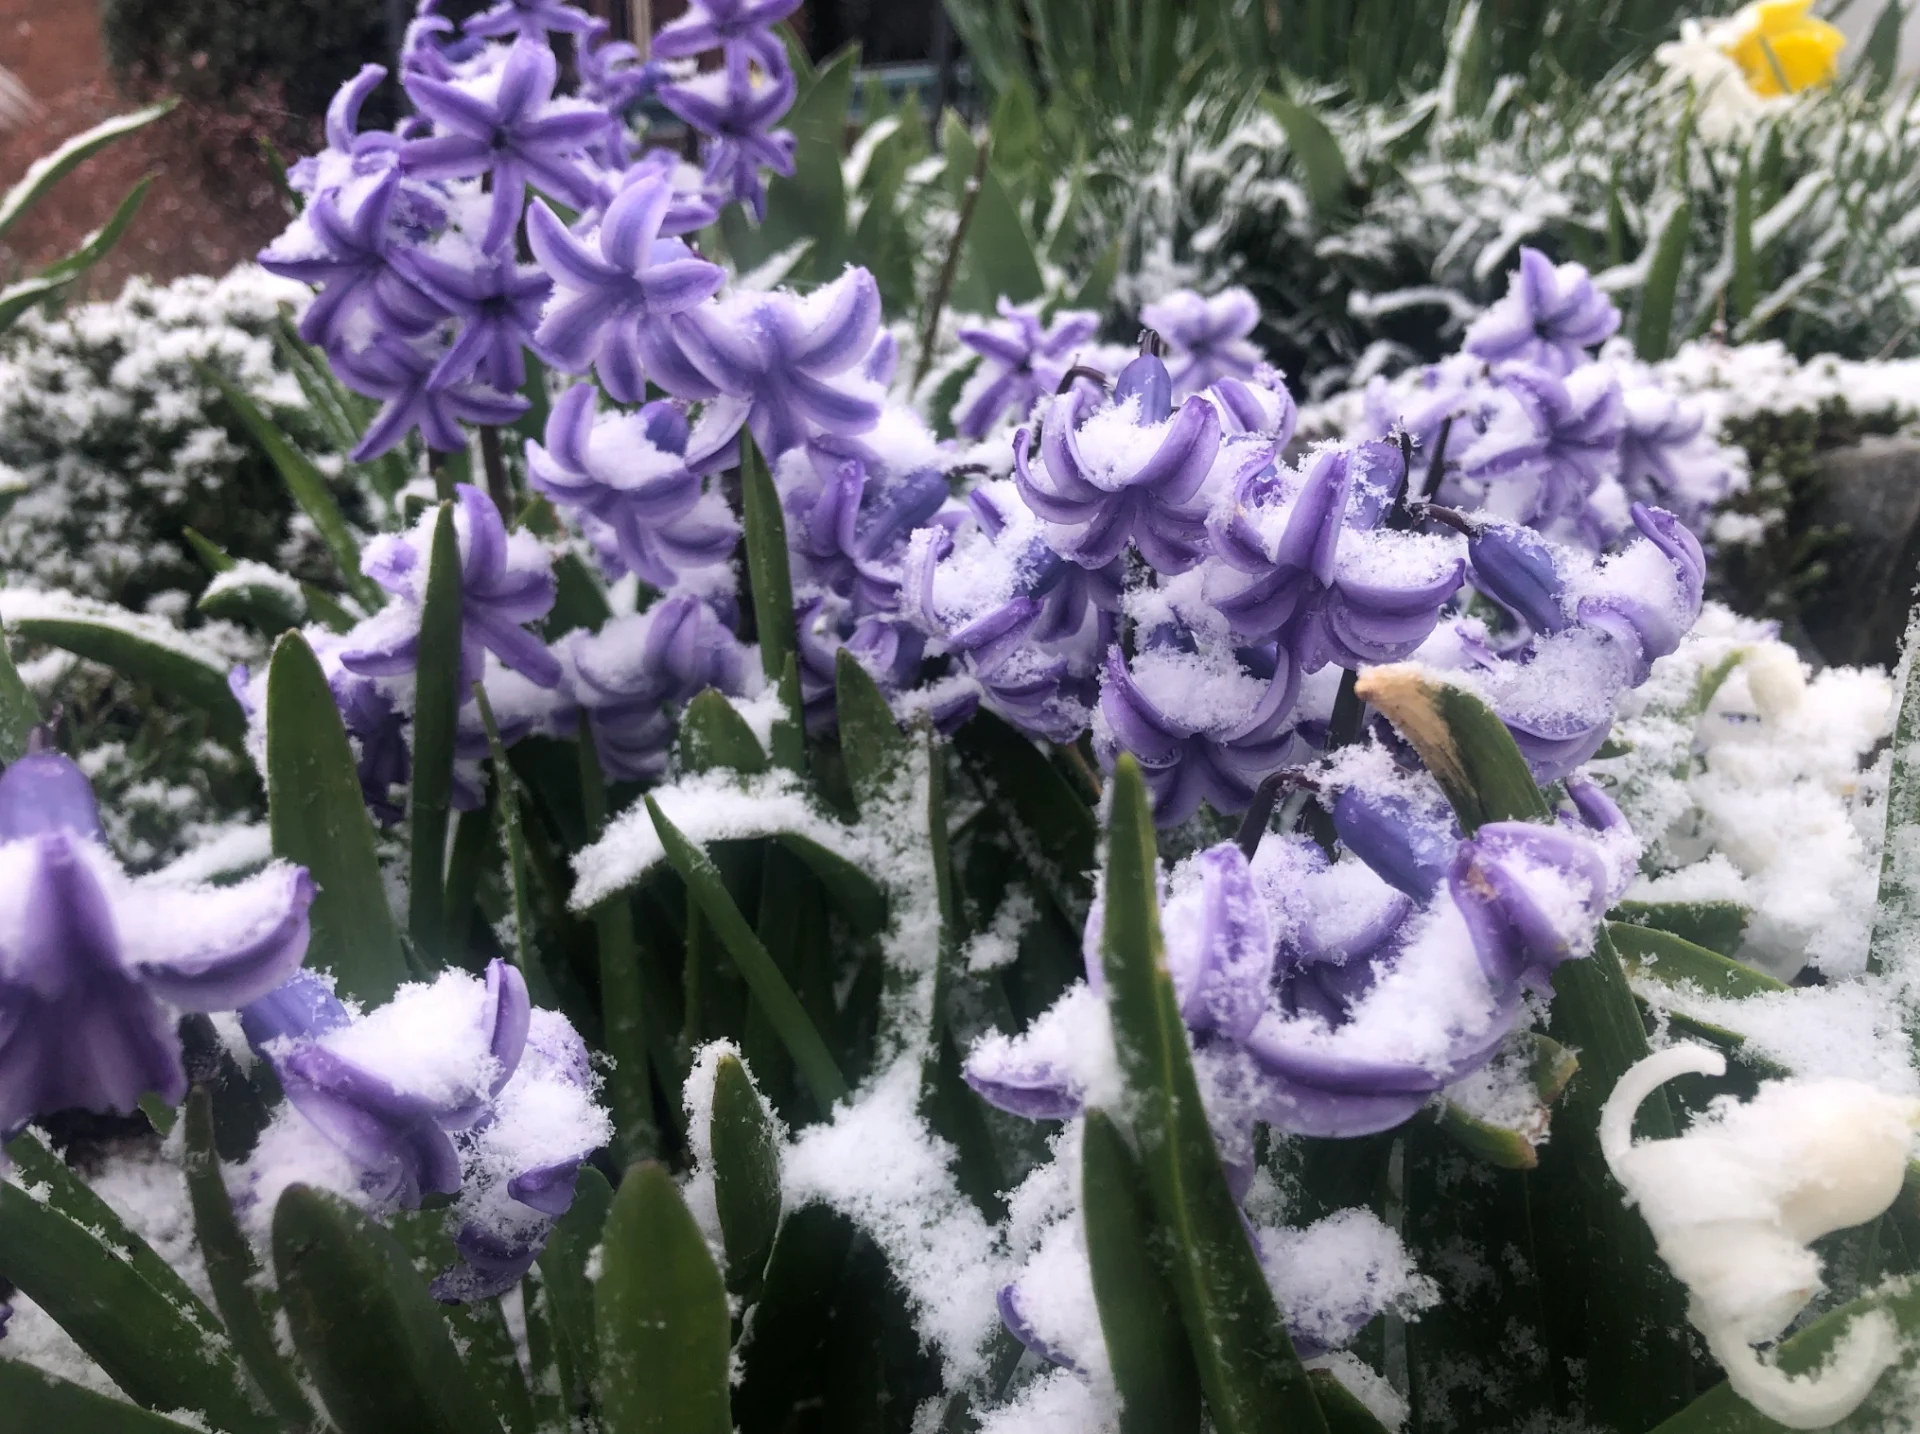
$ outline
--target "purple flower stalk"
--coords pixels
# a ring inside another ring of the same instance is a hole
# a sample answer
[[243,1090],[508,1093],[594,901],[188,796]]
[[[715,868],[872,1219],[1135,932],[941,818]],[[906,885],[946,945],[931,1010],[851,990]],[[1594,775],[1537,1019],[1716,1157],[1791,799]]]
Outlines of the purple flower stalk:
[[872,351],[881,316],[878,288],[867,270],[850,267],[840,278],[802,299],[786,293],[737,295],[709,308],[697,309],[675,323],[674,332],[690,365],[707,384],[705,391],[686,395],[697,398],[716,392],[748,400],[748,426],[769,463],[817,432],[851,436],[871,431],[883,410],[877,385],[853,372]]
[[982,439],[1003,416],[1011,412],[1017,421],[1025,421],[1039,398],[1056,391],[1079,349],[1094,336],[1099,316],[1089,311],[1070,310],[1057,313],[1044,328],[1040,321],[1038,303],[1016,307],[1003,297],[998,304],[1001,322],[957,329],[957,338],[983,359],[961,390],[952,415],[955,431],[963,438]]
[[1167,345],[1171,375],[1176,395],[1184,396],[1204,390],[1223,378],[1252,379],[1265,357],[1248,338],[1261,319],[1257,303],[1247,290],[1235,286],[1208,299],[1190,290],[1179,290],[1141,308],[1141,324],[1157,332]]
[[308,911],[316,889],[304,869],[277,862],[243,882],[219,888],[129,879],[102,843],[97,808],[85,775],[66,757],[44,751],[23,757],[0,774],[0,894],[8,936],[0,954],[0,1132],[13,1133],[35,1116],[71,1108],[132,1114],[146,1092],[176,1105],[187,1094],[176,1024],[176,1012],[234,1010],[275,988],[300,966],[309,940]]
[[722,494],[706,487],[706,477],[737,462],[736,436],[743,409],[724,401],[708,405],[697,424],[689,425],[683,405],[663,401],[643,405],[636,413],[595,416],[596,389],[586,383],[569,389],[549,414],[545,447],[529,441],[526,448],[532,485],[581,519],[591,538],[603,539],[619,571],[632,571],[657,588],[671,588],[685,572],[726,562],[737,544],[740,528]]
[[1160,359],[1142,355],[1123,369],[1110,403],[1077,386],[1056,400],[1044,419],[1040,443],[1043,469],[1030,468],[1031,435],[1023,428],[1015,436],[1015,479],[1025,502],[1038,514],[1061,527],[1053,545],[1085,567],[1100,567],[1116,559],[1132,542],[1158,571],[1175,575],[1198,563],[1205,545],[1206,485],[1222,443],[1219,411],[1198,395],[1173,410],[1171,378]]
[[[545,689],[557,686],[562,675],[559,661],[523,624],[539,620],[552,608],[556,587],[548,555],[538,539],[523,529],[509,534],[490,498],[472,485],[458,485],[455,517],[461,555],[462,597],[462,692],[483,675],[485,653],[491,651],[502,663]],[[363,552],[363,570],[399,601],[360,625],[341,660],[348,670],[365,676],[388,677],[412,673],[418,656],[420,606],[424,601],[434,517],[430,510],[410,534],[377,537]]]
[[438,79],[416,71],[405,78],[406,89],[421,113],[434,122],[436,134],[404,143],[400,154],[406,172],[418,178],[441,179],[491,175],[491,209],[480,247],[491,253],[513,238],[530,185],[571,203],[585,205],[593,200],[593,188],[579,161],[584,149],[601,136],[610,121],[605,111],[586,102],[553,99],[558,63],[547,45],[523,37],[513,44],[496,74],[470,79]]
[[557,285],[556,299],[537,335],[539,349],[558,367],[577,373],[594,366],[613,398],[630,404],[645,401],[649,375],[677,393],[685,386],[672,380],[683,367],[664,321],[687,312],[717,293],[725,279],[722,269],[697,258],[682,240],[660,238],[661,227],[675,199],[667,177],[649,175],[638,178],[612,200],[591,240],[579,239],[539,200],[528,213],[528,235],[533,252]]
[[1465,350],[1489,363],[1519,360],[1564,377],[1587,359],[1587,353],[1618,331],[1621,316],[1613,304],[1594,288],[1589,272],[1576,262],[1555,266],[1541,252],[1528,247],[1521,247],[1519,269],[1513,274],[1507,293],[1470,326],[1465,337]]

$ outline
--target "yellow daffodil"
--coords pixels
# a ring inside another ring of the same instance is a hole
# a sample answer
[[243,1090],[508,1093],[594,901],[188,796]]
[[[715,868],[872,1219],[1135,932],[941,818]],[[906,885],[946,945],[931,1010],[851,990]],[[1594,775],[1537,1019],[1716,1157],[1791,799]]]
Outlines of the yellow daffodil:
[[1846,43],[1844,35],[1832,25],[1809,14],[1814,0],[1757,0],[1736,13],[1724,26],[1721,49],[1740,67],[1749,86],[1757,94],[1770,97],[1794,93],[1834,80],[1837,54]]

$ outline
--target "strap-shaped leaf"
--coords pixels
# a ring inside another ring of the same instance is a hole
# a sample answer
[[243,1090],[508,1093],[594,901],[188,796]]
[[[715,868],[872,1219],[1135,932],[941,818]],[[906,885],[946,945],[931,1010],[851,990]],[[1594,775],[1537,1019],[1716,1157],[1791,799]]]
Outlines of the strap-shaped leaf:
[[599,1364],[593,1283],[586,1274],[594,1251],[599,1246],[613,1200],[612,1188],[595,1167],[582,1166],[571,1206],[557,1224],[537,1260],[547,1296],[564,1404],[572,1412],[586,1408],[591,1402],[592,1385]]
[[1045,286],[1035,248],[999,170],[990,164],[981,178],[964,239],[964,248],[951,297],[951,307],[961,312],[990,313],[997,299],[1003,296],[1016,303],[1041,297]]
[[752,602],[763,673],[769,683],[780,682],[788,657],[798,651],[784,513],[766,462],[752,441],[742,440],[741,472],[744,537]]
[[313,1429],[317,1419],[296,1378],[274,1342],[270,1322],[256,1293],[259,1270],[251,1247],[237,1224],[215,1150],[212,1101],[205,1088],[194,1089],[185,1108],[185,1171],[197,1238],[215,1300],[236,1354],[272,1409],[293,1431]]
[[1666,931],[1617,921],[1609,921],[1606,927],[1628,971],[1670,984],[1691,983],[1709,995],[1743,997],[1787,990],[1787,985],[1775,978]]
[[602,1424],[608,1434],[732,1434],[729,1386],[730,1325],[725,1286],[698,1227],[665,1167],[648,1161],[629,1171],[614,1199],[601,1246],[601,1270],[594,1289],[599,1355],[598,1386]]
[[57,647],[110,668],[132,681],[143,683],[203,710],[216,737],[238,745],[245,737],[246,719],[227,682],[230,661],[162,620],[104,603],[71,596],[17,591],[0,592],[0,615],[15,636]]
[[693,698],[682,714],[678,745],[679,762],[686,771],[697,773],[721,769],[755,775],[767,769],[768,757],[749,725],[727,698],[716,689],[707,688]]
[[1746,906],[1734,901],[1685,901],[1657,902],[1622,900],[1608,913],[1611,920],[1666,932],[1723,956],[1732,956],[1738,949],[1751,913]]
[[988,796],[1003,813],[1027,863],[1070,925],[1077,929],[1084,920],[1092,894],[1092,878],[1098,829],[1093,810],[1031,741],[993,714],[978,711],[955,735],[955,746]]
[[1154,1221],[1139,1164],[1116,1125],[1103,1111],[1088,1111],[1083,1135],[1081,1201],[1093,1287],[1115,1383],[1122,1400],[1121,1434],[1197,1434],[1201,1424],[1200,1384],[1163,1261],[1165,1239]]
[[709,855],[685,837],[664,814],[651,794],[644,800],[668,861],[686,884],[689,894],[713,928],[800,1071],[821,1110],[827,1110],[847,1093],[847,1085],[830,1051],[789,984],[733,900]]
[[1893,736],[1886,805],[1885,835],[1868,964],[1869,971],[1879,972],[1892,960],[1897,940],[1920,915],[1920,869],[1908,834],[1920,823],[1920,693],[1920,607],[1910,617],[1903,645],[1906,662],[1906,678]]
[[281,1196],[271,1223],[273,1261],[295,1346],[339,1434],[500,1434],[500,1423],[466,1371],[436,1304],[396,1238],[335,1195],[295,1184]]
[[728,1289],[749,1297],[760,1288],[782,1213],[778,1146],[772,1118],[741,1061],[729,1054],[719,1060],[715,1077],[710,1133],[716,1204],[723,1238]]
[[744,1376],[734,1398],[734,1415],[742,1434],[781,1434],[819,1376],[820,1352],[826,1340],[827,1324],[821,1313],[831,1308],[837,1284],[856,1232],[850,1222],[827,1206],[815,1204],[791,1212],[780,1226],[752,1322],[740,1348]]
[[218,1336],[223,1326],[177,1271],[121,1220],[121,1216],[30,1129],[6,1144],[6,1155],[17,1167],[23,1185],[33,1186],[48,1207],[86,1229],[202,1330]]
[[1289,150],[1296,161],[1314,215],[1323,221],[1335,219],[1349,207],[1349,171],[1337,140],[1314,109],[1283,95],[1268,93],[1261,102],[1286,133]]
[[1214,1426],[1223,1434],[1325,1434],[1326,1427],[1230,1191],[1207,1121],[1167,965],[1159,924],[1156,845],[1150,803],[1137,762],[1122,754],[1113,772],[1102,955],[1107,983],[1107,1001],[1126,1099],[1155,1217],[1167,1234],[1170,1276]]
[[1309,1378],[1330,1434],[1388,1434],[1387,1427],[1350,1391],[1329,1371],[1316,1369],[1309,1372]]
[[20,676],[8,652],[6,631],[0,628],[0,764],[11,763],[26,752],[28,739],[40,718],[38,703]]
[[36,1302],[135,1403],[152,1410],[196,1412],[230,1434],[270,1434],[276,1424],[253,1407],[246,1379],[225,1341],[189,1317],[173,1296],[157,1289],[112,1245],[14,1184],[0,1184],[0,1273]]
[[1671,352],[1674,309],[1680,276],[1691,243],[1692,201],[1683,197],[1672,205],[1660,230],[1641,290],[1635,336],[1635,350],[1644,361],[1656,363]]
[[460,684],[462,635],[461,561],[451,502],[441,504],[434,526],[418,647],[410,803],[409,930],[417,950],[435,965],[445,960],[445,864],[458,716],[462,695]]
[[252,627],[270,638],[299,625],[307,619],[307,605],[304,593],[297,584],[291,592],[283,583],[269,580],[256,569],[236,569],[214,580],[195,602],[196,608],[208,616]]
[[22,1432],[43,1431],[47,1434],[192,1434],[194,1428],[52,1375],[20,1359],[0,1358],[0,1428]]
[[1747,152],[1743,150],[1740,156],[1736,179],[1731,231],[1732,273],[1726,290],[1729,314],[1736,330],[1753,311],[1760,291],[1758,267],[1753,236],[1754,206],[1754,184]]
[[168,101],[115,117],[70,138],[30,165],[22,179],[0,198],[0,236],[4,234],[67,173],[91,156],[120,138],[142,129],[170,112],[178,101]]
[[384,603],[384,592],[361,571],[359,545],[319,469],[245,392],[211,366],[200,366],[202,379],[219,389],[224,399],[273,464],[297,504],[310,519],[340,571],[342,581],[356,600],[371,611]]
[[848,46],[823,65],[801,89],[784,122],[795,138],[793,174],[775,178],[769,183],[765,219],[755,237],[755,257],[741,266],[750,268],[802,241],[812,241],[795,277],[823,281],[836,277],[847,259],[847,205],[842,164],[858,50]]
[[856,800],[863,810],[890,792],[911,748],[878,684],[844,646],[836,655],[835,705],[842,751]]
[[266,767],[273,854],[307,868],[319,888],[310,911],[311,931],[307,965],[333,971],[343,993],[368,1003],[385,1002],[409,975],[399,933],[387,896],[351,748],[324,674],[304,637],[289,632],[276,643],[270,665],[267,694]]
[[535,1005],[548,1006],[554,1004],[550,980],[537,959],[533,914],[529,897],[528,861],[521,820],[519,791],[483,683],[475,682],[472,690],[487,740],[497,786],[496,794],[502,837],[508,857],[508,875],[515,923],[513,961],[526,979]]
[[[1600,1154],[1597,1132],[1601,1105],[1623,1073],[1649,1052],[1646,1033],[1617,953],[1603,926],[1588,957],[1565,962],[1554,971],[1551,1035],[1579,1052],[1580,1070],[1565,1094],[1535,1176],[1540,1196],[1568,1214],[1538,1229],[1543,1278],[1554,1293],[1550,1314],[1563,1321],[1548,1332],[1558,1358],[1585,1360],[1589,1407],[1616,1428],[1643,1428],[1670,1413],[1692,1390],[1684,1292],[1659,1258],[1645,1223],[1626,1205]],[[1468,691],[1435,681],[1413,665],[1397,664],[1366,671],[1357,685],[1358,694],[1387,715],[1441,784],[1464,831],[1471,834],[1487,821],[1544,820],[1549,810],[1510,734],[1487,705]],[[1643,1133],[1659,1139],[1673,1134],[1670,1109],[1657,1093],[1642,1105],[1640,1124]]]
[[106,224],[92,234],[78,247],[43,270],[40,277],[65,282],[75,279],[99,262],[117,245],[137,213],[153,181],[153,175],[148,175],[137,181],[120,202]]
[[0,333],[11,327],[21,316],[34,307],[51,299],[63,289],[68,280],[57,276],[40,275],[12,283],[0,289]]

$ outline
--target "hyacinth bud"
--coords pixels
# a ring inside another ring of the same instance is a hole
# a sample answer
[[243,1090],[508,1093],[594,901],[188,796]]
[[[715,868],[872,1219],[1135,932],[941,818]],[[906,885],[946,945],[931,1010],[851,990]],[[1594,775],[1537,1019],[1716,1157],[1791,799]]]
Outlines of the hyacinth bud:
[[96,799],[86,776],[69,758],[53,752],[35,752],[21,757],[0,773],[0,843],[63,830],[89,840],[99,840],[102,832]]
[[1138,422],[1143,424],[1164,422],[1172,411],[1172,381],[1164,362],[1155,355],[1144,354],[1128,363],[1122,370],[1115,384],[1114,400],[1117,405],[1136,399],[1139,404]]
[[1566,579],[1561,570],[1558,550],[1530,528],[1502,522],[1488,522],[1471,538],[1467,549],[1477,587],[1524,620],[1537,633],[1553,633],[1565,628],[1571,620],[1565,608]]
[[1462,842],[1447,875],[1453,898],[1472,933],[1481,964],[1490,980],[1511,984],[1531,975],[1548,973],[1564,961],[1587,954],[1608,902],[1610,883],[1607,866],[1590,841],[1567,830],[1524,822],[1496,822],[1483,825],[1472,839]]
[[1391,886],[1418,900],[1428,900],[1446,876],[1453,861],[1460,836],[1444,803],[1423,803],[1401,792],[1382,792],[1355,786],[1344,789],[1333,803],[1331,815],[1340,841]]

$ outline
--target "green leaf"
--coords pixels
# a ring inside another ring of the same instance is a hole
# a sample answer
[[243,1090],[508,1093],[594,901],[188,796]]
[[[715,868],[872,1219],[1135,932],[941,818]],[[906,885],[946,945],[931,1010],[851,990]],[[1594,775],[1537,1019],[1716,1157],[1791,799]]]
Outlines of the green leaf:
[[[535,1006],[550,1007],[555,1003],[546,971],[538,962],[534,939],[534,921],[528,894],[527,851],[522,831],[520,795],[483,682],[474,682],[472,690],[485,733],[495,777],[502,833],[508,857],[508,872],[515,926],[512,960],[526,980]],[[449,910],[446,930],[454,931]]]
[[192,1434],[193,1428],[52,1375],[18,1358],[0,1359],[0,1427],[20,1431],[41,1431],[45,1434]]
[[1735,330],[1753,312],[1759,292],[1758,268],[1753,239],[1754,202],[1753,181],[1748,156],[1742,152],[1737,173],[1730,240],[1732,260],[1732,270],[1727,292],[1728,311]]
[[125,1224],[117,1213],[30,1129],[7,1144],[6,1155],[16,1165],[23,1185],[36,1186],[47,1206],[92,1233],[118,1259],[124,1260],[144,1281],[202,1329],[217,1336],[221,1331],[220,1323],[178,1272]]
[[254,628],[271,638],[306,621],[307,609],[303,596],[289,593],[277,583],[238,581],[209,587],[196,602],[196,609],[212,618],[232,621]]
[[1267,93],[1260,102],[1277,121],[1287,136],[1289,150],[1297,161],[1309,203],[1316,217],[1324,223],[1337,217],[1347,209],[1350,178],[1345,159],[1332,132],[1314,110],[1283,95]]
[[1325,1434],[1326,1427],[1226,1181],[1198,1089],[1161,939],[1156,888],[1158,868],[1150,801],[1137,762],[1123,753],[1113,773],[1102,952],[1109,1010],[1126,1098],[1155,1215],[1168,1234],[1171,1279],[1214,1426],[1222,1434]]
[[1863,86],[1868,94],[1877,96],[1884,93],[1892,83],[1898,71],[1907,8],[1900,0],[1886,0],[1853,66],[1851,80]]
[[0,1184],[0,1272],[47,1313],[132,1401],[151,1410],[197,1412],[229,1434],[270,1434],[276,1425],[252,1406],[246,1380],[225,1343],[188,1315],[175,1297],[155,1288],[115,1246],[13,1184]]
[[1388,1434],[1387,1427],[1329,1371],[1316,1369],[1309,1372],[1309,1379],[1330,1434]]
[[339,1197],[296,1184],[282,1194],[271,1221],[273,1261],[295,1346],[339,1434],[500,1434],[500,1422],[463,1367],[443,1317],[397,1239]]
[[782,680],[788,658],[798,652],[784,515],[772,477],[756,445],[745,440],[741,453],[741,472],[744,539],[757,638],[760,648],[763,673],[770,684]]
[[445,861],[459,708],[461,704],[462,624],[461,559],[451,503],[442,502],[434,527],[418,643],[409,821],[409,931],[417,950],[435,965],[445,960]]
[[775,177],[769,184],[765,219],[760,227],[755,265],[801,241],[812,241],[795,277],[824,281],[837,277],[846,261],[848,241],[846,225],[847,205],[842,165],[854,76],[859,56],[857,48],[848,47],[824,65],[798,95],[782,123],[795,137],[794,171],[790,177]]
[[1733,901],[1653,902],[1624,900],[1615,904],[1608,915],[1612,920],[1666,932],[1725,956],[1729,956],[1739,949],[1750,913],[1747,907]]
[[1645,361],[1654,362],[1667,357],[1671,350],[1674,306],[1682,267],[1687,256],[1691,235],[1692,206],[1690,199],[1682,198],[1674,205],[1659,233],[1641,290],[1635,340],[1636,353]]
[[1089,268],[1080,286],[1073,296],[1071,307],[1098,312],[1105,310],[1119,270],[1120,256],[1119,240],[1115,240],[1104,249]]
[[369,612],[383,605],[384,593],[361,571],[359,546],[324,477],[310,459],[290,441],[275,422],[245,392],[209,365],[197,366],[203,380],[216,388],[273,464],[296,502],[309,518],[334,559],[348,592]]
[[1608,932],[1629,973],[1648,976],[1667,984],[1692,984],[1712,996],[1743,997],[1787,990],[1788,986],[1769,975],[1695,944],[1669,932],[1615,920],[1607,923]]
[[0,288],[0,333],[11,327],[28,310],[51,299],[63,289],[68,280],[57,276],[35,276]]
[[864,869],[805,835],[793,832],[777,832],[775,839],[806,863],[859,933],[872,934],[885,927],[888,909],[886,892]]
[[836,655],[835,702],[841,747],[857,804],[864,811],[887,796],[910,754],[909,742],[876,682],[844,646]]
[[769,745],[774,765],[797,774],[807,768],[803,700],[800,682],[797,653],[789,652],[776,688],[782,713],[771,724]]
[[139,180],[123,198],[106,225],[91,235],[76,249],[44,269],[40,277],[65,282],[76,278],[101,260],[116,246],[137,213],[154,178],[150,175]]
[[67,173],[92,155],[119,139],[143,128],[169,113],[178,101],[169,100],[106,121],[70,138],[29,166],[24,177],[0,198],[0,237],[4,234]]
[[1139,1164],[1110,1117],[1097,1109],[1086,1114],[1082,1153],[1082,1211],[1094,1293],[1115,1382],[1122,1401],[1120,1434],[1196,1434],[1202,1424],[1199,1379],[1165,1270],[1155,1254],[1166,1244],[1153,1219]]
[[721,1056],[716,1070],[710,1131],[715,1198],[726,1257],[726,1283],[730,1291],[750,1297],[759,1290],[782,1215],[778,1143],[771,1117],[744,1066],[735,1056]]
[[802,1075],[822,1112],[847,1095],[847,1085],[830,1051],[786,979],[733,900],[710,856],[690,841],[667,818],[651,795],[644,799],[667,858],[723,944]]
[[40,717],[37,701],[20,676],[9,655],[5,630],[0,627],[0,764],[12,763],[26,752],[28,740]]
[[1438,1108],[1436,1119],[1441,1128],[1466,1151],[1500,1168],[1510,1170],[1530,1170],[1538,1165],[1536,1146],[1520,1131],[1481,1119],[1449,1101],[1444,1101]]
[[1545,820],[1550,809],[1506,727],[1481,699],[1460,687],[1435,681],[1413,664],[1393,664],[1367,669],[1355,685],[1356,695],[1382,712],[1414,747],[1451,802],[1464,833],[1471,837],[1486,821]]
[[780,1434],[789,1429],[794,1409],[806,1406],[808,1393],[818,1377],[829,1322],[822,1314],[833,1307],[836,1288],[856,1233],[848,1220],[829,1207],[813,1203],[790,1213],[779,1228],[759,1301],[741,1347],[743,1377],[734,1400],[734,1416],[743,1434]]
[[616,1195],[606,1225],[595,1302],[600,1359],[598,1383],[602,1421],[607,1434],[732,1434],[729,1388],[730,1321],[724,1284],[698,1227],[666,1168],[650,1161],[630,1170]]
[[600,1244],[614,1195],[604,1176],[590,1164],[581,1168],[572,1204],[556,1225],[537,1260],[547,1296],[562,1376],[562,1396],[568,1410],[582,1409],[590,1402],[592,1385],[599,1363],[594,1304],[594,1285],[586,1273],[594,1251]]
[[965,238],[961,261],[951,296],[951,308],[963,313],[990,313],[1001,296],[1017,304],[1041,297],[1045,286],[1034,244],[999,173],[991,164],[982,178]]
[[767,755],[747,722],[718,689],[707,688],[693,698],[682,714],[678,743],[680,764],[691,773],[725,770],[751,775],[767,770]]
[[165,622],[107,604],[70,597],[37,612],[14,608],[8,623],[14,636],[58,647],[113,669],[124,677],[180,699],[206,712],[213,734],[237,746],[245,739],[246,718],[227,684],[228,665]]
[[252,1251],[235,1218],[215,1148],[212,1100],[204,1088],[194,1089],[185,1108],[185,1171],[197,1240],[205,1262],[208,1279],[234,1351],[275,1414],[295,1431],[313,1428],[317,1419],[294,1374],[275,1344],[269,1319],[256,1293],[259,1270]]
[[984,792],[1002,812],[1023,857],[1064,918],[1077,929],[1084,920],[1090,902],[1098,827],[1093,811],[1034,743],[993,714],[982,710],[961,727],[953,741]]
[[1885,817],[1883,850],[1867,969],[1876,973],[1886,969],[1895,956],[1900,939],[1920,918],[1920,892],[1912,877],[1917,868],[1914,837],[1920,826],[1920,607],[1910,617],[1905,636],[1900,674],[1904,685],[1892,741]]
[[310,912],[311,932],[307,965],[332,971],[343,994],[369,1004],[384,1003],[410,974],[388,899],[352,751],[325,676],[305,639],[297,632],[284,635],[273,649],[267,688],[266,775],[274,855],[307,868],[319,888]]

